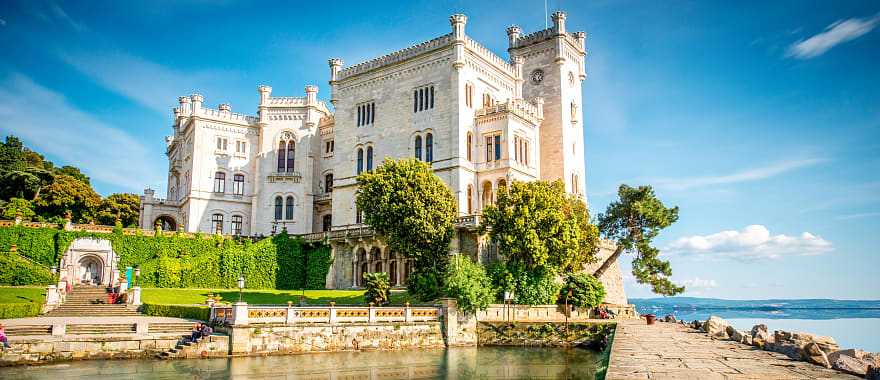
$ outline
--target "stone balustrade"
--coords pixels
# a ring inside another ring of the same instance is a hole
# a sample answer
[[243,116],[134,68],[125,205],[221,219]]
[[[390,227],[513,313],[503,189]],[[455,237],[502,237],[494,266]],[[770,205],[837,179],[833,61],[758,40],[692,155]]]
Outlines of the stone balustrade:
[[363,323],[373,324],[378,323],[391,323],[436,322],[443,313],[442,307],[432,306],[374,307],[370,306],[334,306],[252,305],[242,302],[231,306],[221,305],[214,305],[211,309],[211,321],[220,324],[234,326],[256,324],[271,324],[292,325],[320,323],[325,324]]

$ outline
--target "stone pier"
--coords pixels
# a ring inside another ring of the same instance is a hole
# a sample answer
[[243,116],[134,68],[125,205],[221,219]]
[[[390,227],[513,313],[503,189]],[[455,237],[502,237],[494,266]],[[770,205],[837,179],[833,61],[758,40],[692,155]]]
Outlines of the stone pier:
[[613,344],[606,380],[652,379],[685,379],[689,380],[732,379],[859,379],[853,376],[805,362],[794,360],[782,354],[761,350],[751,346],[733,341],[712,339],[706,334],[677,323],[657,323],[649,326],[642,320],[618,321]]

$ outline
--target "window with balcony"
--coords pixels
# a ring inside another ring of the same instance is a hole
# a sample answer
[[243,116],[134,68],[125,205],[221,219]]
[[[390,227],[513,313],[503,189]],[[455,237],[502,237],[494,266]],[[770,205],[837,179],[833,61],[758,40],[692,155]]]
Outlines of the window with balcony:
[[214,192],[217,193],[224,193],[225,191],[225,173],[221,172],[216,172],[214,178]]

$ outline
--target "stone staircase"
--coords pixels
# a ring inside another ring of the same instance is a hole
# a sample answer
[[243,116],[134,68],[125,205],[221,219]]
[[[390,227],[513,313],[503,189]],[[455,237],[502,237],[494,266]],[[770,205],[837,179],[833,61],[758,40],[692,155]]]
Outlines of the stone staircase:
[[108,290],[102,287],[82,286],[74,287],[68,294],[63,304],[57,308],[44,315],[48,317],[88,317],[99,316],[103,317],[126,316],[136,316],[140,315],[137,311],[130,309],[124,304],[107,304],[107,298]]
[[213,334],[210,336],[201,338],[194,342],[189,341],[187,337],[181,340],[175,347],[156,355],[157,358],[162,359],[200,358],[215,357],[223,357],[228,354],[229,346],[229,336],[218,334]]

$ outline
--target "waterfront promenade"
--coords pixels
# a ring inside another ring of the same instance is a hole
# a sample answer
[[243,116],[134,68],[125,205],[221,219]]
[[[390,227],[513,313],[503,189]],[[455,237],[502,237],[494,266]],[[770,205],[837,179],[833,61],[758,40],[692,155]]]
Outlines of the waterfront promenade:
[[654,379],[685,379],[689,380],[734,379],[859,379],[852,376],[805,362],[793,360],[782,354],[761,350],[748,345],[731,341],[710,339],[706,334],[680,324],[659,322],[648,327],[643,320],[621,320],[618,324],[613,343],[606,380]]

